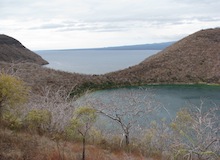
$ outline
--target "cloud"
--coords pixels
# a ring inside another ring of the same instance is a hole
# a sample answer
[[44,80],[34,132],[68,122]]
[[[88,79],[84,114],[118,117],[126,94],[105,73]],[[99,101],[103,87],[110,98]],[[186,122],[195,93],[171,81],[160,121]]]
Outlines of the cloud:
[[30,30],[51,30],[59,32],[76,31],[100,32],[104,32],[121,31],[126,30],[132,26],[126,22],[82,22],[78,21],[64,20],[65,21],[60,21],[42,22],[38,22],[37,25],[29,27]]
[[[25,0],[0,0],[0,29],[2,33],[17,37],[26,43],[32,48],[40,48],[48,46],[48,48],[61,47],[59,48],[68,47],[72,48],[99,46],[121,45],[174,40],[177,40],[183,36],[198,30],[210,27],[220,27],[220,0],[184,0],[180,1],[172,0],[113,0],[50,0],[46,1],[42,0],[33,1]],[[66,45],[61,42],[67,40]]]

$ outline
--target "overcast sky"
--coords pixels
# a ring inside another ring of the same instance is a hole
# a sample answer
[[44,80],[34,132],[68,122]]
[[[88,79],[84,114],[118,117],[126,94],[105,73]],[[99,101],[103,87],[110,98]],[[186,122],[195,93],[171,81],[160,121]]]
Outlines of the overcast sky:
[[202,29],[220,27],[220,0],[133,0],[0,0],[0,34],[5,34],[13,37],[20,41],[23,45],[32,50],[51,49],[78,48],[104,47],[113,46],[165,42],[168,41],[175,41]]

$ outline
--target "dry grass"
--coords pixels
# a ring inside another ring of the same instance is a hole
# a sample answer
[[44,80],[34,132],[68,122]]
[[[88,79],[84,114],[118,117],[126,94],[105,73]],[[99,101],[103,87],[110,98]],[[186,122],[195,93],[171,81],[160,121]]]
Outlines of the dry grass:
[[[62,141],[58,142],[54,141],[47,137],[21,132],[18,133],[5,128],[0,128],[0,160],[24,160],[22,159],[29,160],[81,160],[81,152],[82,148],[81,143],[74,143]],[[86,145],[86,159],[89,160],[157,160],[155,159],[149,159],[144,157],[140,154],[134,153],[128,153],[122,150],[111,152],[110,150],[106,150],[94,145]]]

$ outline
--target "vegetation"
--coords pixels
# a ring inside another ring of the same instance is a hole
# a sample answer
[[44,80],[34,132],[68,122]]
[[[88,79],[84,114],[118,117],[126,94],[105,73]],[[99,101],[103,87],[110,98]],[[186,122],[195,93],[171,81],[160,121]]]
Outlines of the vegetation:
[[[100,100],[102,99],[96,98],[95,104],[93,101],[93,107],[97,109],[99,113],[114,121],[115,123],[119,125],[122,131],[123,138],[120,145],[121,146],[123,141],[125,141],[126,148],[127,147],[128,147],[130,143],[130,134],[131,130],[138,130],[138,121],[140,121],[140,119],[148,121],[147,120],[147,118],[149,114],[155,111],[160,107],[158,106],[153,106],[151,105],[153,101],[153,95],[150,93],[144,92],[146,96],[140,96],[144,93],[141,91],[137,91],[131,90],[126,93],[127,94],[121,93],[114,93],[113,97],[108,97],[108,103],[104,103]],[[123,102],[123,104],[117,103],[119,102]],[[145,91],[144,88],[143,91]]]
[[[151,94],[141,98],[141,93],[132,91],[126,95],[115,94],[116,99],[109,99],[109,103],[105,104],[98,99],[93,103],[88,99],[84,101],[89,107],[81,107],[77,108],[72,101],[69,101],[65,91],[61,87],[55,92],[49,86],[42,90],[41,95],[31,94],[30,102],[26,103],[27,108],[24,109],[22,114],[15,114],[16,107],[3,114],[3,121],[8,122],[1,125],[0,132],[0,157],[4,159],[70,159],[107,159],[126,159],[130,158],[137,159],[146,159],[149,157],[156,159],[172,159],[176,160],[193,159],[206,160],[204,159],[217,160],[219,157],[219,108],[215,107],[207,111],[203,109],[203,100],[200,106],[194,106],[192,110],[183,109],[178,112],[176,117],[171,122],[164,119],[160,121],[152,120],[149,126],[145,126],[146,129],[141,129],[138,125],[136,119],[141,118],[146,118],[147,113],[157,112],[157,108],[152,108],[151,103],[154,100]],[[118,126],[125,135],[124,139],[120,136],[98,130],[93,128],[99,115],[104,115],[112,120],[114,128]],[[119,106],[114,102],[118,100],[126,102],[128,104]],[[136,108],[133,106],[145,106],[145,110],[142,108]],[[24,131],[18,132],[14,135],[9,131]],[[124,147],[121,144],[123,140],[128,147]],[[8,148],[12,153],[6,154]],[[83,144],[80,148],[81,139]],[[119,158],[117,154],[120,154]],[[11,151],[16,150],[16,152]]]
[[[183,115],[188,116],[192,125],[185,125],[189,128],[181,131],[180,128],[187,122],[187,117],[177,118],[170,122],[163,120],[160,122],[156,121],[148,122],[152,124],[145,130],[136,130],[142,134],[135,137],[134,131],[138,125],[134,118],[143,118],[141,114],[134,114],[138,112],[139,108],[127,110],[125,106],[117,106],[112,99],[107,106],[98,102],[101,102],[97,99],[96,104],[90,104],[87,100],[85,106],[97,107],[99,113],[108,115],[115,119],[113,126],[120,129],[128,138],[112,134],[113,135],[106,134],[101,130],[90,128],[86,134],[86,157],[96,157],[96,159],[106,159],[102,157],[110,157],[114,159],[125,159],[137,155],[136,159],[147,159],[148,156],[158,160],[162,157],[169,159],[183,160],[185,157],[195,159],[205,159],[216,160],[220,157],[218,150],[219,146],[218,135],[210,134],[216,132],[219,120],[212,118],[213,123],[210,123],[211,114],[219,119],[219,115],[216,115],[215,112],[201,112],[200,117],[206,117],[200,130],[198,124],[200,118],[194,118],[199,116],[198,109],[194,110],[180,111],[184,113],[177,116]],[[25,156],[36,157],[39,153],[50,159],[47,157],[57,157],[57,159],[78,159],[82,157],[81,152],[83,149],[79,143],[82,139],[82,135],[78,131],[78,129],[72,130],[72,136],[69,140],[65,136],[70,134],[69,130],[65,130],[71,122],[71,118],[76,117],[75,106],[72,99],[70,99],[69,94],[72,90],[79,89],[82,84],[88,81],[94,82],[95,86],[91,90],[103,84],[103,79],[96,76],[84,75],[83,78],[78,74],[72,74],[53,70],[30,64],[14,64],[12,65],[6,64],[10,66],[4,69],[4,73],[11,74],[11,77],[19,76],[21,79],[25,80],[28,85],[32,86],[30,100],[25,104],[26,108],[22,109],[20,114],[15,114],[16,106],[9,112],[4,112],[3,116],[4,125],[13,131],[25,131],[27,135],[31,132],[35,137],[39,134],[46,138],[47,144],[37,141],[42,138],[33,139],[28,135],[31,144],[22,144],[21,140],[16,140],[16,145],[26,152],[21,154],[21,150],[16,152],[20,154],[7,156],[16,159]],[[152,100],[152,96],[146,96],[145,99],[138,99],[138,93],[129,93],[134,95],[134,99],[128,96],[122,95],[114,95],[122,98],[121,101],[127,101],[132,108],[132,101],[145,105],[149,102],[149,109],[151,108],[150,103]],[[4,147],[15,143],[15,137],[8,133],[1,131],[3,136],[10,136],[7,142],[1,140],[0,145]],[[41,152],[39,148],[34,148],[32,144],[39,144],[42,148],[46,146],[49,150],[44,149],[44,153]],[[92,145],[99,154],[94,156],[90,145]],[[119,86],[118,83],[109,83],[108,87]],[[3,148],[0,156],[7,157]],[[70,154],[71,147],[80,149],[74,151]],[[209,127],[208,133],[204,128],[209,126],[210,124],[214,126]],[[24,136],[24,143],[28,143],[27,136]],[[121,142],[127,143],[129,147],[124,147]],[[199,135],[210,135],[208,140],[206,136],[199,137]],[[84,91],[91,84],[84,85]],[[129,122],[125,120],[127,116],[131,117]],[[103,76],[106,81],[112,78]],[[117,158],[117,153],[121,153],[121,157]],[[30,153],[33,148],[37,153]],[[48,139],[47,136],[52,137],[52,141]],[[193,137],[192,132],[198,138]],[[20,139],[23,135],[18,134]],[[50,148],[51,144],[56,147]],[[74,82],[69,80],[74,78]],[[149,110],[144,113],[150,113]],[[10,149],[14,151],[15,147]],[[110,114],[108,113],[118,113],[116,114]],[[203,130],[207,132],[199,132]],[[182,124],[181,121],[186,121]],[[215,136],[215,139],[210,138]],[[24,95],[27,95],[26,91]]]
[[219,157],[219,149],[220,143],[218,142],[219,140],[219,116],[214,112],[218,112],[218,108],[213,108],[207,112],[203,112],[202,107],[195,107],[196,110],[191,112],[185,109],[178,112],[176,117],[174,121],[172,122],[171,127],[174,132],[173,134],[175,135],[174,140],[174,144],[176,147],[174,151],[173,149],[174,157],[176,158],[181,157],[185,157],[188,159],[218,159]]
[[15,114],[11,112],[7,111],[9,112],[5,112],[2,117],[2,121],[3,121],[5,126],[6,126],[10,129],[14,131],[18,131],[22,129],[23,125],[22,119]]
[[39,134],[40,134],[44,131],[48,130],[49,127],[51,122],[51,113],[49,111],[45,110],[39,110],[33,109],[35,110],[31,110],[26,116],[24,120],[27,127],[31,132],[35,131]]
[[220,84],[219,69],[219,60],[214,57],[219,57],[220,39],[220,28],[215,29],[209,29],[200,31],[182,39],[164,50],[146,59],[139,64],[120,71],[113,72],[105,75],[115,82],[131,82],[131,84],[150,84],[154,83],[161,84],[187,84],[191,83],[195,84],[200,83],[211,83]]
[[83,149],[82,150],[82,160],[85,160],[85,151],[86,141],[86,137],[88,134],[88,133],[92,126],[95,122],[97,117],[96,110],[92,108],[86,107],[78,107],[74,113],[74,117],[71,119],[69,129],[73,130],[73,132],[76,131],[82,136]]
[[0,117],[3,109],[7,107],[11,107],[18,106],[26,102],[28,97],[29,90],[28,87],[25,86],[24,82],[13,76],[5,74],[6,73],[0,73]]

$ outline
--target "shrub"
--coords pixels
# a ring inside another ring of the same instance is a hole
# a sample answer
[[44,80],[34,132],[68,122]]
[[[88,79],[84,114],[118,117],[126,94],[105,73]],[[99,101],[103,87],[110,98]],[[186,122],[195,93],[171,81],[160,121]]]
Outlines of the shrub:
[[40,132],[44,131],[49,128],[51,121],[51,113],[47,110],[37,110],[35,109],[31,111],[26,115],[25,120],[25,124],[27,125],[28,129],[32,130],[33,131],[37,131],[38,133],[42,133]]
[[11,113],[11,112],[7,112],[3,114],[2,119],[4,122],[4,124],[12,130],[16,130],[16,131],[21,129],[23,125],[22,122],[22,121],[19,117],[14,114]]
[[199,107],[195,107],[194,111],[189,111],[185,109],[178,112],[176,117],[171,124],[171,128],[173,129],[173,142],[172,147],[174,155],[176,159],[183,157],[190,159],[201,159],[199,160],[207,159],[212,160],[219,159],[219,114],[218,116],[219,108],[211,108],[207,111],[202,110],[202,105]]
[[97,118],[96,110],[92,108],[88,107],[80,107],[76,109],[74,113],[74,117],[71,120],[70,124],[70,128],[71,128],[73,132],[78,132],[79,135],[81,135],[83,143],[82,160],[85,160],[85,152],[86,138],[88,134],[89,131],[95,122]]
[[103,142],[104,138],[104,137],[101,132],[101,131],[93,127],[90,129],[89,136],[89,141],[93,144],[101,144]]
[[29,88],[26,86],[25,86],[24,82],[16,77],[2,73],[0,73],[0,117],[2,113],[1,109],[2,110],[5,107],[11,107],[20,105],[26,102],[27,98],[28,98]]

